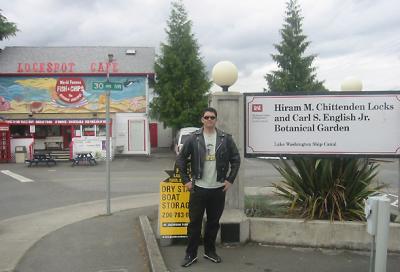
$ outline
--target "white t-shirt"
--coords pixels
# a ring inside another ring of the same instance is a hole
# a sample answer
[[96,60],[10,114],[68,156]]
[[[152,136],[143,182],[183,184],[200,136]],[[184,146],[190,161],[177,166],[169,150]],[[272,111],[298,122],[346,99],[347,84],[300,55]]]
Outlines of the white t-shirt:
[[216,160],[215,154],[216,144],[217,133],[215,131],[213,134],[209,134],[203,133],[205,141],[206,149],[206,153],[204,165],[203,170],[203,175],[201,179],[195,181],[196,186],[209,189],[218,188],[225,185],[217,181]]

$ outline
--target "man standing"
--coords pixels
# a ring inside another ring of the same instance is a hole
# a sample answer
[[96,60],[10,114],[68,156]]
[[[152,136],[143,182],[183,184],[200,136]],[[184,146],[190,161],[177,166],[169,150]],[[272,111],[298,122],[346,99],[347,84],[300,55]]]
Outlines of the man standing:
[[[193,133],[185,142],[177,158],[176,162],[181,174],[182,181],[190,192],[189,207],[189,214],[190,222],[188,225],[188,243],[185,257],[181,265],[186,268],[197,261],[197,251],[200,240],[203,215],[206,210],[207,220],[204,233],[204,258],[208,259],[218,264],[223,260],[217,255],[215,244],[217,234],[220,226],[219,221],[224,209],[225,201],[225,194],[236,178],[240,165],[240,156],[235,143],[230,135],[216,128],[217,116],[217,111],[210,107],[203,110],[201,119],[203,126],[201,129]],[[190,158],[192,175],[191,180],[188,174],[188,166]]]

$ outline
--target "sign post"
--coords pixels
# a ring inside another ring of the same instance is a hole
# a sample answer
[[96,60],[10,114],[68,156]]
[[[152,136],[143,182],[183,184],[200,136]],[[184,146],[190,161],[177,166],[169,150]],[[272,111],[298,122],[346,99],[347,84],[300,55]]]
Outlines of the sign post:
[[118,82],[110,82],[110,74],[109,70],[113,61],[113,54],[108,54],[107,77],[106,82],[92,82],[92,90],[97,91],[106,91],[106,215],[111,215],[110,192],[111,191],[110,187],[110,159],[111,155],[110,144],[110,91],[123,91],[123,84]]
[[[106,184],[106,208],[107,210],[106,215],[111,215],[110,190],[110,153],[111,155],[110,148],[110,89],[106,89],[106,177],[107,175]],[[111,67],[111,64],[113,60],[113,54],[108,54],[108,61]],[[109,69],[107,69],[107,83],[110,83],[109,78]],[[104,84],[107,85],[109,84]]]

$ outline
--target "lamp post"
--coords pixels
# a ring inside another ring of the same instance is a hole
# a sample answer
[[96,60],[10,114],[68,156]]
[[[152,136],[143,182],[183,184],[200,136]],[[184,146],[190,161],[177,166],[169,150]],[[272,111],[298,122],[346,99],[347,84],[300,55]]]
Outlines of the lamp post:
[[[244,130],[244,122],[243,95],[239,92],[228,92],[228,88],[234,84],[238,77],[238,72],[236,66],[232,63],[228,61],[221,61],[214,66],[212,72],[212,79],[214,83],[222,87],[222,92],[215,92],[211,94],[210,106],[215,108],[218,112],[218,128],[222,130],[230,133],[235,140],[242,161],[244,160],[243,153],[244,147],[243,142]],[[221,228],[220,235],[221,242],[234,243],[238,242],[243,243],[249,239],[249,221],[244,212],[244,168],[242,167],[237,176],[236,181],[226,193],[225,204],[225,208],[220,221]]]
[[[106,185],[106,194],[107,210],[106,215],[111,215],[110,194],[110,141],[110,89],[106,90],[106,178],[107,176]],[[108,54],[107,76],[107,83],[111,81],[109,79],[110,74],[110,70],[111,64],[113,61],[113,54]]]
[[232,63],[228,61],[221,61],[214,66],[212,72],[212,78],[215,84],[219,85],[224,90],[222,91],[227,92],[229,87],[233,85],[236,81],[238,77],[238,72],[236,66]]

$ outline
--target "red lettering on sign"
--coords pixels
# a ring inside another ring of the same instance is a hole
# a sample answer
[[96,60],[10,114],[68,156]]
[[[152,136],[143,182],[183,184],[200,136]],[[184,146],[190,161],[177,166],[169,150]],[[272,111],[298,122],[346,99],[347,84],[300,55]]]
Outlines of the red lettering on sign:
[[98,70],[98,72],[104,72],[105,71],[103,67],[103,63],[99,63]]
[[263,110],[263,105],[261,104],[253,104],[252,107],[252,112],[262,112]]
[[[34,62],[30,63],[17,63],[17,72],[20,73],[75,73],[75,62]],[[92,62],[89,67],[90,72],[95,73],[102,73],[111,72],[115,73],[119,72],[119,67],[117,62],[111,62],[113,63],[105,62]]]
[[90,71],[92,72],[96,72],[96,63],[91,63],[90,67]]
[[20,73],[28,73],[32,72],[37,73],[56,73],[60,72],[65,73],[74,73],[75,63],[71,62],[67,63],[51,62],[34,62],[32,63],[18,63],[17,66],[17,72]]
[[94,73],[96,72],[101,73],[111,72],[115,73],[118,72],[118,64],[115,62],[110,63],[106,62],[101,62],[97,63],[91,63],[90,66],[90,71]]
[[112,68],[113,68],[112,72],[117,73],[118,71],[118,65],[115,61],[114,63],[113,61],[112,66],[113,64]]

